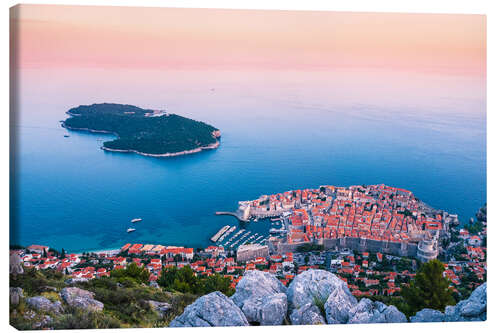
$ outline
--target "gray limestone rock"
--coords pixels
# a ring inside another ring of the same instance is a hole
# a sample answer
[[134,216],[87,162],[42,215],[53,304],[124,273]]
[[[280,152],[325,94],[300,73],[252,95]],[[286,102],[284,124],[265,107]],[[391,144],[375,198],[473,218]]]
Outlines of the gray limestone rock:
[[413,322],[443,322],[445,317],[443,313],[439,311],[434,309],[430,309],[426,308],[427,309],[423,309],[415,314],[415,316],[410,317],[410,321]]
[[346,323],[349,319],[349,310],[354,307],[358,303],[355,297],[351,293],[346,283],[344,283],[334,289],[328,298],[324,306],[325,307],[326,319],[329,324],[333,324]]
[[184,312],[170,323],[170,327],[197,327],[220,326],[248,326],[249,324],[241,309],[229,298],[220,292],[216,291],[199,298],[193,303],[185,308]]
[[154,311],[161,317],[162,317],[170,310],[172,306],[168,303],[164,302],[159,302],[151,300],[147,301],[147,302],[153,310]]
[[26,303],[32,308],[38,311],[49,312],[57,313],[61,313],[63,310],[61,303],[61,302],[58,301],[53,303],[48,299],[42,296],[34,296],[36,297],[31,297],[26,299]]
[[485,282],[475,289],[467,300],[460,301],[457,305],[453,306],[447,306],[445,309],[445,321],[481,321],[486,320],[487,287]]
[[334,291],[341,288],[347,288],[345,282],[332,273],[323,270],[315,269],[310,269],[295,277],[288,287],[287,294],[289,305],[289,311],[299,308],[309,303],[314,304],[317,302],[325,303]]
[[387,306],[380,302],[373,302],[369,299],[363,298],[358,304],[349,311],[349,318],[348,323],[353,324],[378,323],[394,323],[407,322],[405,315],[398,310],[393,305]]
[[311,325],[326,324],[324,319],[319,308],[315,305],[309,303],[297,309],[293,310],[290,316],[290,320],[293,325]]
[[241,281],[237,284],[235,294],[230,298],[237,306],[241,308],[248,321],[258,323],[261,325],[281,325],[287,313],[287,306],[286,287],[274,276],[269,273],[255,270],[252,270],[245,273]]
[[10,303],[13,305],[17,305],[24,296],[23,295],[23,289],[18,287],[10,287],[9,292],[10,299]]
[[65,284],[69,285],[73,285],[79,283],[87,283],[88,281],[88,279],[86,278],[71,278],[67,280],[66,279]]
[[10,256],[9,269],[9,273],[15,275],[24,273],[23,263],[21,257],[16,253],[11,253]]
[[261,325],[281,325],[283,322],[287,313],[287,299],[286,294],[282,293],[273,294],[257,298],[251,298],[244,302],[242,309],[243,312],[248,321],[252,323],[258,323]]
[[65,287],[60,293],[61,298],[70,306],[76,308],[92,311],[102,311],[104,307],[103,303],[93,299],[94,294],[89,291],[74,287]]

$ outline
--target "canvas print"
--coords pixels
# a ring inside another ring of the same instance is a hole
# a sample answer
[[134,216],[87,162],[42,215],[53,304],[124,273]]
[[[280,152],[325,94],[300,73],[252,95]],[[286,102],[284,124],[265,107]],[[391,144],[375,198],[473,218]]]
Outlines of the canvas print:
[[10,324],[19,330],[148,327],[181,327],[441,322],[486,320],[487,238],[486,171],[486,19],[484,15],[162,8],[43,5],[19,5],[11,8],[10,23],[11,80],[10,257]]

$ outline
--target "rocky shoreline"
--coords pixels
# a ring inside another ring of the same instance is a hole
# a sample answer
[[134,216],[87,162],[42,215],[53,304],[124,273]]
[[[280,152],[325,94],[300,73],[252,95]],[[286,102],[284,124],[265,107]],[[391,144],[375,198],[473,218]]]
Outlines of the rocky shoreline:
[[216,141],[216,143],[209,145],[196,148],[191,150],[187,150],[179,152],[174,153],[154,154],[146,153],[135,150],[127,150],[113,149],[102,146],[101,149],[106,151],[113,152],[129,153],[133,153],[144,156],[155,157],[172,157],[177,156],[197,153],[202,151],[203,150],[215,149],[219,147],[220,143],[219,141]]

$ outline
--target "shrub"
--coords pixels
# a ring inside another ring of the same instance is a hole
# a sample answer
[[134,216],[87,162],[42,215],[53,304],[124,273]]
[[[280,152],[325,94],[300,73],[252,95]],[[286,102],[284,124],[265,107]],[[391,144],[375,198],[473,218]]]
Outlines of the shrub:
[[114,328],[120,328],[120,321],[112,316],[101,312],[76,310],[72,310],[68,313],[56,317],[52,325],[54,329],[91,329]]

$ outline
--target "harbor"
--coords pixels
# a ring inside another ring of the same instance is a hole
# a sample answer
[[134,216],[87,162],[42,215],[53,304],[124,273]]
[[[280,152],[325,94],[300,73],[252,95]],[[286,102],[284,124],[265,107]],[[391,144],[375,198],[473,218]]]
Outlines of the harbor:
[[230,229],[230,226],[228,225],[226,225],[223,227],[212,237],[209,239],[213,242],[217,242],[222,235],[229,229]]
[[[269,223],[271,219],[263,219],[257,224],[242,224],[246,227],[243,227],[240,223],[240,227],[227,225],[224,226],[215,233],[210,239],[215,244],[223,247],[227,250],[236,250],[239,246],[249,244],[256,244],[265,245],[269,239],[269,233],[270,227],[278,222]],[[223,211],[224,214],[218,214],[216,215],[230,215],[235,216],[235,213],[226,214]],[[260,230],[250,230],[252,229],[258,229]],[[253,228],[249,227],[253,225]],[[258,228],[254,227],[258,226]]]
[[214,213],[216,214],[214,215],[227,215],[232,216],[239,220],[241,222],[249,222],[250,220],[244,218],[242,213],[239,211],[235,212],[219,211]]

